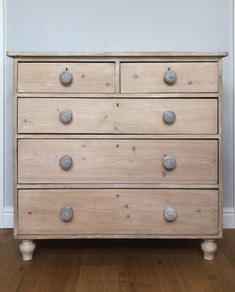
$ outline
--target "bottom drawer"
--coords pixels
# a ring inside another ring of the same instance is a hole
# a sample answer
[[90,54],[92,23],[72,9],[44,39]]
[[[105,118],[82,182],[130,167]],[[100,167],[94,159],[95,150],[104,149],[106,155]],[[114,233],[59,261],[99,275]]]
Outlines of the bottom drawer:
[[155,189],[78,189],[68,190],[19,190],[18,195],[18,234],[45,235],[73,234],[94,235],[139,235],[143,234],[174,235],[210,235],[218,233],[218,190],[177,190]]

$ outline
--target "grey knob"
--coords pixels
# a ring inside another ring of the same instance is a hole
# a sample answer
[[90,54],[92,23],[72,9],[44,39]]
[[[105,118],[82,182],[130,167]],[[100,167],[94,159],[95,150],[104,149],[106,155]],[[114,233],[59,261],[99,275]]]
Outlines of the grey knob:
[[73,161],[71,156],[67,155],[63,156],[60,160],[60,166],[63,170],[67,171],[70,170],[73,164]]
[[168,84],[170,85],[175,83],[177,79],[177,76],[175,72],[171,70],[169,70],[165,72],[164,77],[164,81]]
[[64,124],[69,124],[72,120],[73,116],[72,111],[71,111],[67,109],[64,110],[63,110],[59,113],[59,117],[60,121]]
[[60,215],[60,217],[61,221],[66,222],[68,222],[72,220],[73,216],[73,210],[70,206],[66,206],[62,208],[59,215]]
[[163,121],[167,124],[169,125],[174,123],[176,118],[176,114],[172,111],[165,111],[163,115]]
[[174,221],[176,219],[177,215],[177,214],[176,210],[172,207],[166,207],[164,211],[164,218],[168,221]]
[[60,74],[59,79],[62,85],[63,84],[65,86],[66,86],[70,85],[73,79],[72,75],[69,71],[65,70],[67,71],[64,71]]
[[164,155],[162,162],[163,160],[163,165],[165,169],[169,170],[173,170],[176,166],[176,159],[170,156],[166,155],[165,157]]

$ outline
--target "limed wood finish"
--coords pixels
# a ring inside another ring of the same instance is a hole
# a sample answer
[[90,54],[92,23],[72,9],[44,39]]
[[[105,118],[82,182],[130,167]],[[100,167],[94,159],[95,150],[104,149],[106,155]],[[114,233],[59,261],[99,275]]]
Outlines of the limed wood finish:
[[103,57],[107,58],[108,57],[136,57],[139,59],[142,57],[146,57],[150,58],[151,57],[164,59],[164,57],[171,58],[177,57],[178,58],[184,58],[181,60],[185,60],[187,58],[192,58],[196,57],[198,61],[201,57],[203,60],[207,58],[216,59],[228,56],[228,52],[220,51],[216,52],[198,51],[104,51],[85,51],[81,52],[75,51],[7,51],[7,55],[11,57],[29,58],[30,57],[38,59],[42,57],[53,59],[59,57],[65,57],[69,58],[78,57],[80,58],[85,57],[99,57],[99,58]]
[[[169,92],[217,92],[218,88],[218,82],[217,78],[218,74],[218,67],[216,62],[205,63],[207,62],[199,63],[191,63],[184,62],[180,63],[123,63],[121,66],[121,93],[146,93]],[[169,70],[174,71],[177,75],[177,79],[174,85],[167,85],[164,81],[164,73]]]
[[[115,92],[115,63],[63,63],[18,63],[18,92],[25,92],[68,93],[111,93]],[[59,77],[61,72],[66,70],[72,73],[73,79],[71,85],[65,86],[60,83]]]
[[[218,231],[218,191],[214,190],[134,190],[117,189],[113,190],[90,190],[22,190],[18,192],[18,204],[19,209],[18,222],[19,233],[22,234],[91,234],[167,234],[186,234],[190,235],[199,234],[216,234]],[[73,218],[69,224],[61,221],[59,214],[62,208],[67,205],[73,209]],[[173,222],[168,222],[163,215],[164,211],[168,206],[173,207],[177,213],[177,219]]]
[[[126,134],[134,133],[143,134],[217,134],[217,99],[179,99],[175,100],[169,99],[99,99],[92,98],[90,99],[76,98],[78,99],[64,98],[53,98],[49,99],[41,98],[18,98],[18,133],[90,133],[103,134],[101,133]],[[63,124],[60,120],[59,115],[65,109],[72,111],[72,121],[67,124]],[[167,111],[173,111],[176,116],[175,122],[170,125],[164,122],[163,115]]]
[[1,291],[14,292],[62,292],[66,291],[77,292],[150,292],[154,291],[165,292],[179,291],[184,292],[235,292],[235,230],[225,230],[223,240],[218,240],[218,251],[215,260],[209,263],[203,261],[199,248],[200,240],[96,240],[36,240],[37,248],[34,260],[30,262],[22,262],[18,248],[18,241],[13,239],[13,230],[0,230],[0,285]]
[[[198,238],[205,239],[202,247],[205,259],[213,259],[215,251],[215,242],[210,240],[222,237],[223,180],[222,81],[221,58],[227,56],[226,52],[211,53],[201,52],[51,52],[9,52],[8,55],[14,58],[14,183],[15,237],[24,240],[21,245],[24,259],[32,257],[28,253],[34,249],[34,244],[27,240],[47,238],[79,238],[83,237],[102,238]],[[61,214],[57,211],[70,203],[75,210],[73,219],[66,223],[60,221]],[[175,220],[171,222],[165,220],[163,210],[171,201],[177,208],[170,209],[169,218],[174,215],[174,210],[178,210]],[[60,83],[60,75],[64,70],[72,74],[72,83],[65,86]],[[176,160],[176,167],[169,171],[163,167],[163,162],[168,155]],[[170,70],[176,73],[176,82],[170,85],[164,81],[164,73]],[[177,117],[172,124],[166,124],[163,119],[164,111],[173,111]],[[72,115],[71,121],[66,124],[61,122],[60,113],[65,110],[70,111]],[[61,165],[61,158],[67,155],[72,158],[71,168],[62,169],[68,161],[68,156]]]
[[[217,174],[218,172],[217,162],[218,150],[218,145],[216,140],[178,140],[103,140],[98,139],[92,140],[77,140],[73,139],[69,140],[55,139],[18,139],[18,150],[21,154],[18,158],[18,182],[21,183],[133,183],[148,183],[217,184],[218,180]],[[64,171],[60,166],[60,160],[64,155],[68,155],[73,159],[73,164],[70,170]],[[176,160],[176,167],[172,170],[165,169],[163,165],[163,160],[166,155],[173,156]]]

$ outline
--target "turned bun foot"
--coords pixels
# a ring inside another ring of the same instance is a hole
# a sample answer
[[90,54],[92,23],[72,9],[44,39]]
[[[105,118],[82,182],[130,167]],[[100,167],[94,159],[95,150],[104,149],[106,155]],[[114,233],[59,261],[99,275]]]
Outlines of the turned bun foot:
[[215,253],[217,249],[217,245],[215,241],[216,240],[204,240],[201,244],[202,252],[203,250],[203,255],[205,260],[213,260],[214,258]]
[[31,240],[22,240],[21,244],[20,244],[19,248],[22,254],[23,260],[26,261],[32,260],[33,256],[33,252],[34,252],[36,246],[34,242]]

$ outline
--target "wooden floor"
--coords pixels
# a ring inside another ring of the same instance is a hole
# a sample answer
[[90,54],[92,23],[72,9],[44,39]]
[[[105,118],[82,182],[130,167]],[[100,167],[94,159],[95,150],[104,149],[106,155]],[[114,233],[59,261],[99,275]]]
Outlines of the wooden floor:
[[68,292],[72,291],[87,292],[164,292],[172,291],[177,292],[208,292],[212,291],[229,292],[235,292],[235,230],[225,230],[223,239],[218,242],[219,248],[215,261],[209,262],[203,260],[199,246],[200,240],[69,240],[54,240],[36,241],[37,247],[34,259],[30,262],[23,262],[18,248],[19,241],[13,239],[13,233],[11,229],[0,230],[0,292],[9,292],[13,291],[22,292]]

